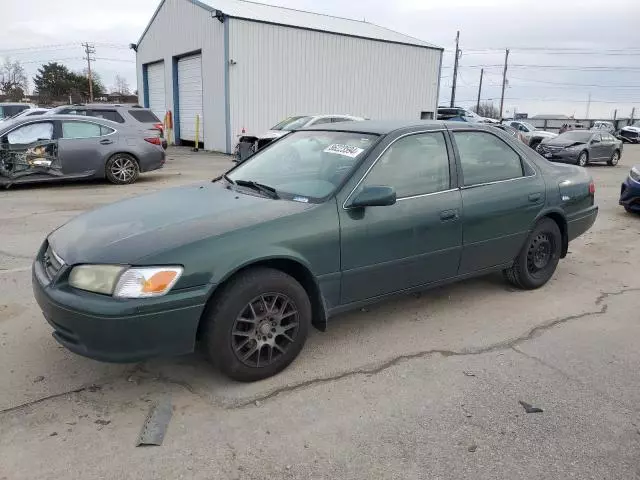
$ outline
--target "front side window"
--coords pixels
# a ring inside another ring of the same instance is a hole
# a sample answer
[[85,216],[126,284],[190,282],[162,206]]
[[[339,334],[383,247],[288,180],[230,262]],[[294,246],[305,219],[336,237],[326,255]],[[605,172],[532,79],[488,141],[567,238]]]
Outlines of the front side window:
[[101,136],[101,126],[97,124],[79,121],[62,121],[62,137],[66,139],[76,139],[96,137]]
[[18,144],[22,145],[31,143],[42,140],[51,140],[53,136],[54,127],[52,122],[39,122],[25,125],[14,130],[7,135],[7,140],[9,144]]
[[449,189],[450,183],[449,160],[443,132],[434,132],[412,135],[400,139],[391,145],[380,158],[365,179],[364,185],[369,186],[377,185],[394,187],[397,198],[433,193]]
[[464,185],[468,186],[523,177],[523,166],[519,156],[507,143],[495,136],[486,132],[479,131],[475,132],[467,131],[453,132],[460,158],[463,173]]
[[228,177],[234,181],[252,181],[273,187],[282,198],[300,201],[320,201],[333,193],[371,148],[377,139],[377,135],[347,132],[327,131],[299,131],[288,135],[274,142],[263,149],[229,173]]

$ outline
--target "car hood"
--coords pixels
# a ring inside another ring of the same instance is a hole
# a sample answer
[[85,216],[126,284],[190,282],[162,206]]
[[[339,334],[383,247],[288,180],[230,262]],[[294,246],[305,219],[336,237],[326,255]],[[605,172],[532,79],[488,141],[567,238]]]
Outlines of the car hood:
[[621,128],[622,131],[628,131],[633,132],[640,133],[640,127],[628,126]]
[[543,140],[541,144],[545,145],[563,147],[567,147],[577,145],[582,145],[587,143],[568,139],[555,137],[556,138],[551,138]]
[[536,130],[532,132],[530,132],[530,135],[539,137],[550,138],[554,138],[558,136],[558,134],[551,132],[544,131],[540,130]]
[[285,130],[267,130],[269,131],[265,132],[258,136],[258,138],[264,139],[271,138],[273,139],[281,137],[291,132]]
[[217,182],[175,188],[118,202],[80,215],[53,232],[49,237],[49,242],[56,253],[69,265],[84,263],[136,264],[146,257],[206,238],[225,234],[309,209],[314,205],[284,200],[277,200],[238,192],[228,188],[223,183]]

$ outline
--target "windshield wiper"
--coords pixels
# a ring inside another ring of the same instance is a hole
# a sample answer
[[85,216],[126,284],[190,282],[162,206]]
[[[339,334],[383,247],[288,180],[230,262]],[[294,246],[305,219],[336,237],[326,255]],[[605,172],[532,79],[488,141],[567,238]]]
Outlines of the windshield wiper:
[[254,181],[242,180],[236,180],[234,183],[239,186],[248,187],[260,192],[266,195],[271,198],[276,199],[280,198],[275,188]]

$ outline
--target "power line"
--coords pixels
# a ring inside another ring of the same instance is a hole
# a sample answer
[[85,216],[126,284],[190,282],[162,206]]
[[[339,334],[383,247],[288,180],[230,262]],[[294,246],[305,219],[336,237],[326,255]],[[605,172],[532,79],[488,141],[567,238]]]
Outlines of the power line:
[[592,87],[611,88],[640,88],[640,85],[613,85],[591,84],[586,84],[563,82],[555,82],[551,81],[539,80],[529,78],[515,77],[512,76],[511,78],[524,81],[540,83],[555,85],[564,86]]
[[[586,71],[640,71],[640,67],[632,67],[622,66],[618,67],[614,66],[584,66],[576,67],[557,65],[520,64],[510,64],[509,68],[529,68],[544,69]],[[476,65],[459,65],[459,68],[472,69],[502,68],[504,66],[500,64],[478,64]],[[454,68],[451,66],[444,66],[441,68],[446,69]]]

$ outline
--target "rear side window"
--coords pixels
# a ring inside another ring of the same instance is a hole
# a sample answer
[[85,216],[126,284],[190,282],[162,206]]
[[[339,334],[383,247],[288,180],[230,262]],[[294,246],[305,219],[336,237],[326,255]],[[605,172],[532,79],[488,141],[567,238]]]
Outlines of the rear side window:
[[496,136],[485,132],[470,132],[464,131],[453,133],[459,153],[465,186],[507,180],[524,176],[522,163],[520,157],[510,146]]
[[101,118],[119,123],[125,123],[124,119],[117,111],[113,110],[92,110],[92,116],[96,117]]
[[39,116],[44,114],[46,112],[44,111],[37,111],[35,112],[27,113],[26,116]]
[[77,139],[97,137],[101,136],[101,126],[97,124],[79,121],[62,121],[62,137],[66,139]]
[[150,110],[142,109],[132,109],[127,111],[133,118],[142,123],[159,123],[160,121],[156,115]]

